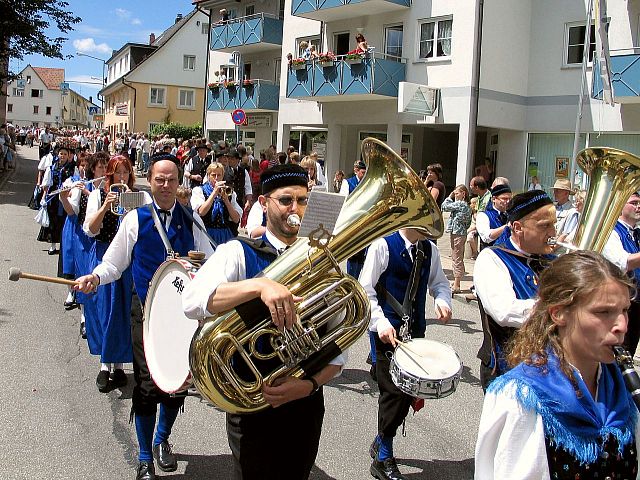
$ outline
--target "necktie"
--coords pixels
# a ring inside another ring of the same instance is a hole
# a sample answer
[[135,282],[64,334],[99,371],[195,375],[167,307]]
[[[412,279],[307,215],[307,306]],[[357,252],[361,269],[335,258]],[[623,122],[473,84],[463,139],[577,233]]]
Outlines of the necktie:
[[415,262],[416,259],[417,249],[416,245],[412,245],[409,250],[411,260],[413,261],[411,262]]
[[158,212],[163,225],[166,229],[167,217],[171,217],[171,211],[162,209],[159,209]]
[[505,225],[507,222],[507,216],[506,212],[500,212],[499,215],[499,219],[502,225]]
[[636,247],[640,248],[640,228],[634,228],[632,231],[632,237],[636,245]]

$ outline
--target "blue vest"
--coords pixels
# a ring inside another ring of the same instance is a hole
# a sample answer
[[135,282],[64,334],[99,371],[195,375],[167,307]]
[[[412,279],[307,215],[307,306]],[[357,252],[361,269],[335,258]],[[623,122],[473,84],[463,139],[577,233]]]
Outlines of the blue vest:
[[[405,246],[405,242],[401,234],[397,232],[385,238],[389,253],[388,266],[379,279],[377,286],[381,286],[401,304],[403,303],[413,265],[411,257]],[[420,273],[416,295],[412,307],[412,322],[411,335],[414,339],[423,337],[426,329],[425,307],[432,252],[429,240],[420,241],[425,255]],[[378,302],[386,317],[395,328],[399,329],[402,325],[402,320],[388,302],[385,294],[378,294]]]
[[[640,247],[636,243],[631,232],[627,229],[629,228],[619,221],[615,225],[614,229],[619,236],[623,247],[625,251],[631,254],[638,253],[640,252]],[[637,284],[640,279],[640,268],[638,268],[633,270],[633,272],[629,272],[631,276]]]
[[[244,250],[246,278],[249,279],[254,277],[272,263],[277,258],[277,254],[272,254],[262,251],[257,250],[244,242],[240,242]],[[267,246],[271,246],[267,239],[266,234],[263,234],[261,239],[265,242]]]
[[359,183],[358,179],[356,175],[353,176],[347,179],[347,181],[349,188],[349,194],[353,192],[353,190],[357,187]]
[[[139,227],[137,240],[132,251],[132,271],[135,288],[140,300],[144,304],[151,279],[156,270],[166,259],[166,252],[159,233],[156,229],[151,214],[146,207],[137,209]],[[177,204],[171,215],[171,221],[167,235],[173,250],[183,256],[187,256],[189,251],[194,249],[194,240],[192,230],[192,222]]]

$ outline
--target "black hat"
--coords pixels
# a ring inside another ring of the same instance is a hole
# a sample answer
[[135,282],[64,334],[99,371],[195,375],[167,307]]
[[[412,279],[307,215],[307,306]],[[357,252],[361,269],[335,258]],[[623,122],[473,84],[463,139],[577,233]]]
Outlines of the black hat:
[[234,158],[240,159],[241,157],[239,153],[236,148],[230,148],[227,154],[227,156]]
[[366,164],[361,160],[358,161],[354,163],[354,168],[356,168],[362,170],[366,170],[367,168]]
[[502,194],[506,193],[510,193],[513,191],[509,188],[511,187],[507,184],[499,184],[501,185],[496,185],[492,190],[491,188],[491,193],[492,197],[496,197]]
[[227,149],[219,149],[215,151],[215,158],[218,158],[229,155]]
[[534,190],[515,195],[509,203],[506,210],[509,223],[520,219],[532,212],[544,206],[553,204],[553,202],[546,192],[538,190]]
[[153,156],[152,156],[150,160],[150,164],[153,165],[158,162],[164,160],[168,160],[172,162],[179,168],[180,168],[180,161],[176,156],[172,155],[169,153],[159,153]]
[[285,164],[281,165],[277,165],[267,169],[261,175],[260,179],[262,187],[262,194],[265,195],[279,188],[291,186],[308,186],[308,175],[305,169],[296,164]]
[[206,144],[201,144],[197,146],[196,150],[205,149],[209,152],[211,151],[211,148]]

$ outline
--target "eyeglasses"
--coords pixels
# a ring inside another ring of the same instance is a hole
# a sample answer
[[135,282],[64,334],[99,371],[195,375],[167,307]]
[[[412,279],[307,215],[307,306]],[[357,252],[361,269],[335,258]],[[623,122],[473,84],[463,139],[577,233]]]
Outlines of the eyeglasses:
[[306,196],[298,197],[294,197],[290,195],[282,195],[284,196],[276,197],[266,196],[266,198],[277,200],[280,205],[286,207],[291,206],[295,200],[298,205],[307,205],[308,201],[308,197]]
[[178,182],[177,178],[154,177],[154,183],[160,186],[164,186],[166,184],[171,185]]
[[629,201],[631,202],[627,202],[627,204],[633,206],[634,208],[638,208],[636,207],[640,206],[640,201]]

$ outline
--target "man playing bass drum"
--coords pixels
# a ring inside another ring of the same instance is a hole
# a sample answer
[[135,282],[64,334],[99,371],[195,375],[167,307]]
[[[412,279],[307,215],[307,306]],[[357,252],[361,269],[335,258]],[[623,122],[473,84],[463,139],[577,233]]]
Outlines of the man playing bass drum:
[[[426,328],[425,307],[428,290],[435,299],[436,318],[444,324],[451,319],[451,291],[449,283],[443,271],[437,247],[414,229],[402,229],[392,235],[374,241],[368,250],[359,280],[369,297],[371,304],[371,319],[369,329],[375,342],[375,373],[380,392],[378,414],[378,434],[371,445],[370,452],[373,459],[370,472],[374,477],[383,480],[401,480],[405,478],[398,469],[393,452],[393,440],[399,427],[408,413],[413,399],[395,386],[391,378],[388,352],[393,352],[403,327],[408,328],[412,338],[424,337]],[[409,325],[404,325],[403,315],[409,316]]]
[[[260,300],[268,307],[273,323],[281,330],[291,327],[296,320],[295,304],[303,299],[294,295],[283,285],[265,277],[254,278],[297,240],[298,227],[288,225],[287,220],[290,215],[304,216],[308,198],[308,175],[302,167],[291,163],[268,168],[261,176],[262,194],[258,197],[267,218],[266,231],[261,240],[252,243],[233,240],[219,246],[214,254],[198,272],[183,294],[183,307],[188,318],[200,319],[224,312],[250,301]],[[318,372],[303,379],[288,377],[279,378],[271,386],[264,384],[262,392],[265,399],[273,408],[246,415],[227,414],[227,434],[234,461],[234,479],[239,480],[304,480],[308,478],[317,454],[324,414],[324,400],[321,386],[339,374],[344,366],[346,355],[342,353]],[[270,369],[267,361],[256,365],[263,375]]]

